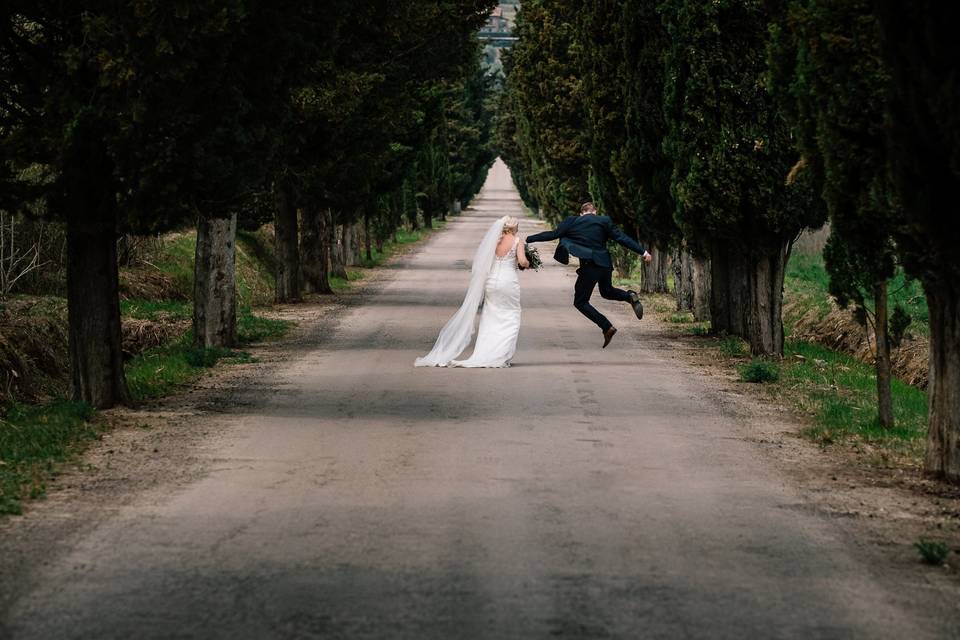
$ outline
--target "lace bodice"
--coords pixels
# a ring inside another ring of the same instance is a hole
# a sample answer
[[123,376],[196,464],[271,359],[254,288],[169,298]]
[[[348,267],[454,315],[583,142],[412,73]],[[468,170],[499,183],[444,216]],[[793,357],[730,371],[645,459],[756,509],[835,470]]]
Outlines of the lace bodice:
[[519,237],[514,239],[513,244],[510,249],[504,256],[495,256],[496,263],[501,263],[513,261],[516,263],[517,254],[517,250],[519,243]]

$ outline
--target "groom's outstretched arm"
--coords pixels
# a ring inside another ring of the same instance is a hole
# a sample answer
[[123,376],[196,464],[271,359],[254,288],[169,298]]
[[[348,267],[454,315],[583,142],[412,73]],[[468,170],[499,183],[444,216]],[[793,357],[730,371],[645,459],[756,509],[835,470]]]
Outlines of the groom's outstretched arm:
[[573,218],[567,218],[560,223],[555,229],[528,236],[525,239],[526,243],[545,242],[555,240],[563,236],[564,233],[569,225],[569,221]]
[[637,253],[642,255],[646,253],[646,250],[644,246],[621,230],[617,225],[611,223],[611,236],[617,243]]

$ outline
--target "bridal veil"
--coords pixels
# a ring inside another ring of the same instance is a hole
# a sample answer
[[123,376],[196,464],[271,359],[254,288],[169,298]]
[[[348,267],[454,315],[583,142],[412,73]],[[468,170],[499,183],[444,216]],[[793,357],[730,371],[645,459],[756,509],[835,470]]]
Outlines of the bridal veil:
[[474,256],[471,278],[463,303],[442,329],[432,350],[426,356],[415,359],[415,367],[445,366],[467,348],[473,336],[478,309],[484,295],[484,287],[495,257],[496,245],[500,241],[507,215],[495,221],[487,231]]

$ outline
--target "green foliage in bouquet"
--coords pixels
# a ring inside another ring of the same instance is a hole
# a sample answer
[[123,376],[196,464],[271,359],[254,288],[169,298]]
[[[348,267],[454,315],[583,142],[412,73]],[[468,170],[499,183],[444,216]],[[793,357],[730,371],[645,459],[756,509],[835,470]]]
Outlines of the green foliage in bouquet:
[[525,253],[529,266],[528,268],[537,271],[542,267],[542,261],[538,249],[529,245],[525,245]]

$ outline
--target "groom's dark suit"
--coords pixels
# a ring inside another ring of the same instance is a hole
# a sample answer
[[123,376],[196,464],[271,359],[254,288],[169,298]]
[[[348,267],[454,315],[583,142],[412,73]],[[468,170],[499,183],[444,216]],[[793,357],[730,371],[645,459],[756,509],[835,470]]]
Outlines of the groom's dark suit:
[[581,260],[575,287],[574,306],[604,331],[612,326],[609,320],[589,303],[594,288],[598,286],[602,298],[627,302],[631,300],[629,292],[612,287],[612,261],[606,244],[610,239],[641,255],[646,251],[642,245],[619,229],[608,216],[582,215],[566,218],[555,229],[526,237],[526,243],[541,242],[559,239],[559,244],[553,258],[563,264],[568,264],[570,254]]

